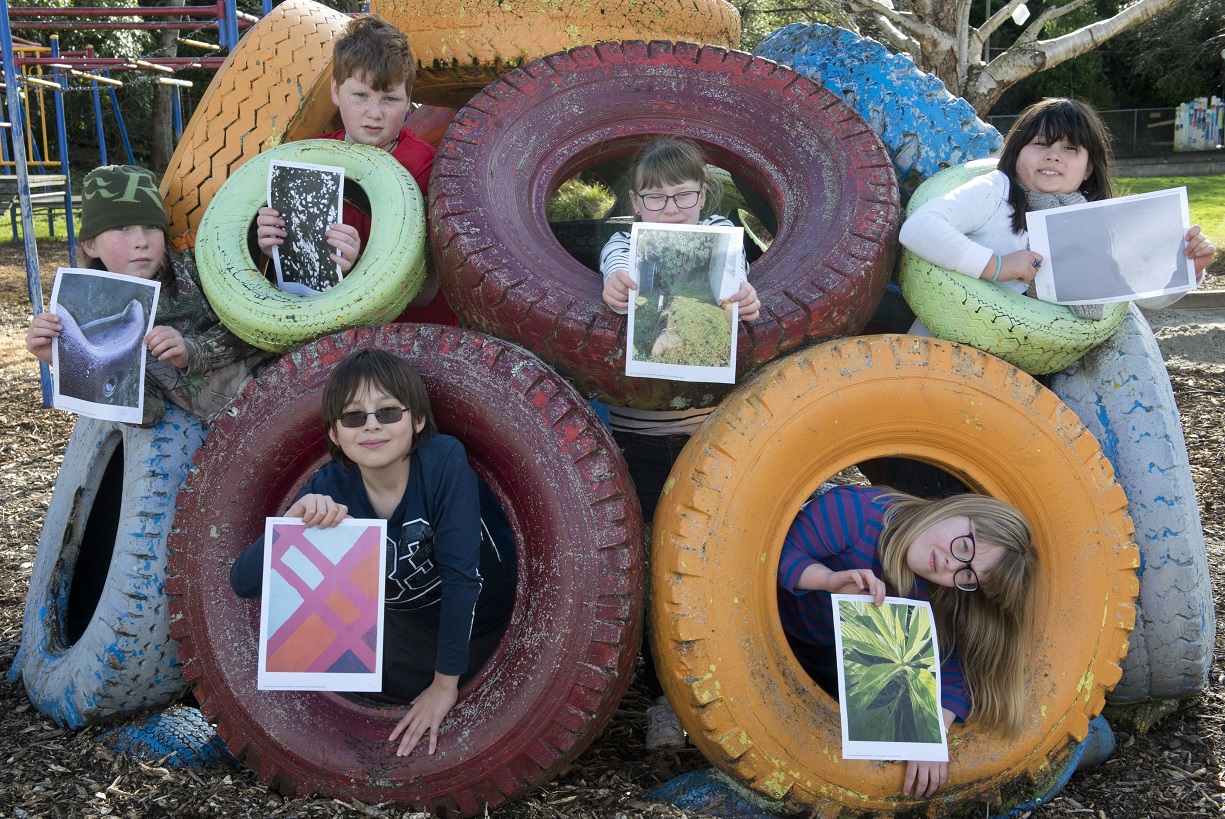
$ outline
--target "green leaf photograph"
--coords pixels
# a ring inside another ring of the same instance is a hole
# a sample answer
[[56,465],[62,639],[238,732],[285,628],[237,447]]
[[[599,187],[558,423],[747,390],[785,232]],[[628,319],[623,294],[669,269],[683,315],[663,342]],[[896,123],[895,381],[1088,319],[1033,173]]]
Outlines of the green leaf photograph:
[[837,600],[837,609],[841,622],[841,655],[844,674],[847,739],[855,742],[918,743],[942,743],[941,714],[936,672],[938,664],[930,609],[925,606],[887,602],[879,607],[867,600]]

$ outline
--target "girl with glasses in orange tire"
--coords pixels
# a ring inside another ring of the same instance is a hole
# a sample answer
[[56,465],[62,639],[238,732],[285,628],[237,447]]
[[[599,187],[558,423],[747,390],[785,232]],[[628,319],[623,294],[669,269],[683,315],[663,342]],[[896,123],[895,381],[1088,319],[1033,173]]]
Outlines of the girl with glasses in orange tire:
[[[515,597],[516,558],[509,526],[493,495],[470,467],[460,440],[438,432],[424,384],[410,364],[386,350],[364,349],[349,355],[329,376],[321,396],[324,424],[332,460],[308,481],[284,516],[299,518],[308,526],[331,528],[347,517],[386,519],[388,537],[382,701],[410,705],[389,738],[400,756],[409,754],[419,741],[427,740],[429,755],[436,752],[440,725],[457,700],[459,686],[475,675],[497,648],[509,622]],[[230,572],[231,587],[240,598],[261,595],[264,545],[263,537],[240,554]]]
[[[973,716],[984,729],[999,728],[1006,736],[1016,732],[1022,719],[1025,649],[1033,613],[1032,590],[1038,567],[1031,529],[1025,518],[1010,504],[985,496],[966,493],[929,501],[887,489],[845,486],[831,489],[808,503],[798,514],[785,539],[778,571],[780,618],[791,649],[804,670],[833,698],[839,697],[831,594],[867,594],[880,606],[887,594],[930,601],[943,654],[940,671],[942,713],[946,725]],[[947,780],[947,763],[908,761],[902,794],[928,798]]]

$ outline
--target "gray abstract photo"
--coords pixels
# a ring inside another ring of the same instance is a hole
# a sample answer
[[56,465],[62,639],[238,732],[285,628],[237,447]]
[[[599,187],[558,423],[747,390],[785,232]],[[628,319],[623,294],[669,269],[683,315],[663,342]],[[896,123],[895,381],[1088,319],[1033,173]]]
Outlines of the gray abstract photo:
[[51,307],[61,320],[61,332],[54,351],[55,387],[55,406],[90,416],[125,422],[140,422],[146,347],[143,340],[152,326],[160,285],[156,282],[99,271],[61,269],[57,275]]
[[302,295],[312,295],[323,292],[339,283],[342,277],[339,267],[329,256],[335,250],[328,244],[325,232],[331,225],[340,222],[344,176],[343,167],[274,161],[269,166],[268,187],[269,206],[277,210],[284,221],[287,234],[283,244],[273,250],[273,261],[279,287],[285,291]]

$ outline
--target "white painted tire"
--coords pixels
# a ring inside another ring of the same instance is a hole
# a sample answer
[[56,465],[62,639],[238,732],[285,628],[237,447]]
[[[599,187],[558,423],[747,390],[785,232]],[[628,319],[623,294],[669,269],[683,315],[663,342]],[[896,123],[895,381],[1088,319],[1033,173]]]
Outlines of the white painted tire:
[[1136,621],[1121,679],[1107,700],[1123,705],[1151,698],[1179,698],[1199,695],[1207,684],[1215,640],[1215,614],[1205,545],[1182,426],[1164,361],[1148,322],[1133,304],[1119,329],[1112,337],[1050,380],[1051,389],[1070,407],[1098,440],[1126,494],[1141,556]]
[[[148,429],[82,417],[78,420],[68,444],[44,522],[25,606],[22,647],[14,664],[36,709],[58,725],[76,728],[101,722],[122,714],[167,703],[183,690],[176,643],[169,635],[170,612],[163,586],[167,559],[166,540],[172,527],[177,491],[205,434],[200,422],[181,408],[167,403],[164,421]],[[89,611],[88,595],[73,589],[72,580],[83,550],[97,566],[110,559],[98,604]],[[74,642],[67,635],[70,607],[82,606],[89,623]],[[117,528],[101,520],[118,503]]]

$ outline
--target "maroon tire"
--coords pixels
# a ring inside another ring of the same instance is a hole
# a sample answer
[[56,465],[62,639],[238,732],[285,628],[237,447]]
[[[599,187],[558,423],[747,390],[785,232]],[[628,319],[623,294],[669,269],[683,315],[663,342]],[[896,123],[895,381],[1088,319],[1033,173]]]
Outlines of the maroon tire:
[[663,135],[681,135],[698,141],[714,164],[755,183],[781,221],[773,246],[752,267],[750,278],[763,303],[761,317],[750,326],[741,325],[737,353],[738,377],[785,352],[822,339],[857,333],[870,318],[885,291],[894,260],[900,212],[896,179],[887,151],[865,121],[822,86],[775,63],[740,52],[683,43],[629,41],[581,47],[528,63],[486,87],[457,114],[439,147],[430,188],[431,234],[442,286],[451,305],[469,326],[517,342],[544,358],[584,392],[613,404],[655,409],[711,406],[731,387],[624,377],[625,319],[602,305],[602,277],[572,259],[552,236],[544,212],[548,198],[566,179],[591,165],[632,155],[646,140]]
[[[640,638],[644,583],[641,515],[625,467],[609,435],[580,396],[543,363],[518,348],[480,334],[430,325],[391,325],[350,331],[318,340],[272,366],[213,427],[180,494],[167,584],[185,680],[193,685],[202,710],[235,754],[266,783],[294,796],[314,792],[371,803],[389,801],[449,815],[472,815],[516,796],[556,774],[585,748],[609,720],[628,685]],[[428,387],[440,430],[463,440],[470,461],[505,507],[518,545],[519,577],[515,608],[505,638],[483,670],[464,689],[443,726],[437,754],[398,758],[387,738],[403,710],[372,708],[331,693],[256,691],[258,601],[235,599],[228,586],[231,559],[262,534],[265,516],[280,514],[326,455],[319,398],[328,371],[351,351],[365,346],[392,349],[414,364]]]

